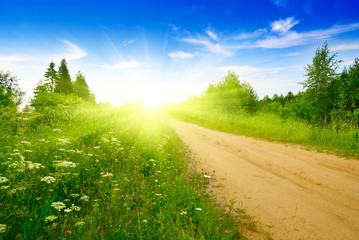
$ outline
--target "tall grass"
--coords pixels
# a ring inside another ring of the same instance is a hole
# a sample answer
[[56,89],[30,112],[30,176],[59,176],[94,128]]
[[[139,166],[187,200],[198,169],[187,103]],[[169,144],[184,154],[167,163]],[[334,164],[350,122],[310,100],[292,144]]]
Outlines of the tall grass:
[[[208,196],[206,189],[208,179],[203,174],[191,173],[187,171],[188,160],[186,150],[165,120],[154,113],[130,109],[112,109],[107,106],[90,107],[86,106],[78,106],[67,113],[67,118],[55,118],[58,113],[54,109],[53,116],[35,113],[18,115],[14,114],[0,122],[0,238],[7,239],[184,239],[238,239],[242,237],[237,227],[238,223]],[[9,123],[15,127],[8,128]]]
[[336,154],[346,156],[359,158],[359,129],[343,130],[339,132],[333,130],[314,127],[303,122],[291,118],[283,119],[278,114],[265,113],[261,112],[254,114],[238,113],[232,114],[226,113],[216,110],[205,108],[196,108],[184,105],[166,108],[166,112],[172,117],[178,120],[190,122],[198,124],[216,130],[269,140],[299,144],[315,148],[320,151],[327,150]]

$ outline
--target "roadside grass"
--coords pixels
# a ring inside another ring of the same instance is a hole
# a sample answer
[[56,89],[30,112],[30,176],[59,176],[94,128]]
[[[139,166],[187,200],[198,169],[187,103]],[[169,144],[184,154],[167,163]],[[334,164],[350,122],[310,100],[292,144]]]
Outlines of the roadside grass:
[[55,110],[48,114],[29,113],[10,115],[0,121],[0,238],[5,239],[231,239],[243,239],[238,229],[239,222],[211,198],[206,192],[210,174],[187,172],[188,158],[186,149],[165,120],[156,113],[137,109],[126,108],[114,109],[108,106],[77,106],[76,109],[67,109],[66,115]]
[[236,114],[230,114],[211,109],[202,109],[185,106],[172,106],[163,110],[171,117],[178,120],[197,124],[211,129],[257,138],[261,138],[273,141],[286,142],[298,144],[313,148],[319,151],[327,151],[342,156],[359,158],[359,129],[344,130],[337,132],[334,130],[315,127],[291,118],[283,119],[279,115],[261,112],[253,114],[240,113]]

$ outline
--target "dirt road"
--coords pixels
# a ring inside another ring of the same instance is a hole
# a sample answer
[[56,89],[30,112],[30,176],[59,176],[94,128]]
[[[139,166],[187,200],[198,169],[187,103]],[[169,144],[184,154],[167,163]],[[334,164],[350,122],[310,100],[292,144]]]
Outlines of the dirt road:
[[359,239],[359,160],[348,160],[331,155],[306,150],[299,146],[279,144],[211,130],[192,124],[172,121],[172,125],[179,136],[195,155],[198,167],[217,171],[213,180],[220,187],[221,191],[216,191],[216,197],[234,198],[241,204],[237,207],[243,207],[260,222],[263,229],[271,234],[272,239]]

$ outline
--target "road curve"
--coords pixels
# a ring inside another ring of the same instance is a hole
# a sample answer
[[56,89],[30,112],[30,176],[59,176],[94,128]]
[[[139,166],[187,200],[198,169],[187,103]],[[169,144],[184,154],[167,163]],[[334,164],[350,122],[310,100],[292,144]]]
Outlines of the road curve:
[[261,227],[270,234],[273,239],[359,239],[359,160],[346,160],[336,156],[306,150],[302,147],[294,145],[285,145],[211,130],[192,124],[172,120],[171,124],[178,135],[196,157],[196,161],[199,167],[216,170],[214,180],[218,185],[223,186],[221,193],[216,193],[216,197],[224,197],[219,195],[225,193],[227,199],[235,198],[241,205],[237,206],[244,208],[261,223]]

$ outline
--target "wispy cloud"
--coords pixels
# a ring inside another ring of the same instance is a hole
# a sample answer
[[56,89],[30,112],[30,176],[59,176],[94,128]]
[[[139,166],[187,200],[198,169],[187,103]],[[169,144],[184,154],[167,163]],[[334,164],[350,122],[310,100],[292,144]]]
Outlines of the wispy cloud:
[[194,56],[193,54],[182,51],[175,51],[177,52],[172,52],[168,54],[169,57],[174,59],[179,60],[191,58],[195,57]]
[[274,0],[273,2],[276,6],[281,7],[286,7],[287,5],[287,0]]
[[359,50],[359,43],[346,43],[348,44],[343,44],[337,45],[333,47],[332,46],[332,50],[336,51],[345,50]]
[[295,20],[294,17],[289,17],[289,18],[282,20],[282,19],[275,21],[271,23],[271,31],[274,32],[286,33],[287,32],[295,25],[299,23],[299,21]]
[[203,46],[206,51],[213,53],[219,54],[225,56],[232,56],[234,53],[228,50],[231,49],[218,43],[212,43],[209,39],[203,38],[197,38],[189,37],[191,38],[186,38],[180,39],[181,41],[197,45],[199,45]]
[[135,40],[130,40],[128,41],[124,41],[123,40],[122,45],[126,47],[127,46],[135,42],[133,41]]
[[232,37],[229,37],[234,40],[242,40],[256,38],[262,36],[268,32],[268,30],[264,28],[261,28],[254,31],[255,32],[247,33],[242,33]]
[[132,59],[129,61],[123,61],[119,63],[114,65],[110,65],[106,64],[101,66],[104,70],[108,71],[112,71],[126,69],[133,68],[137,67],[141,65],[139,61]]
[[87,54],[83,49],[82,49],[75,44],[67,40],[59,40],[67,46],[65,54],[63,57],[67,60],[73,60],[80,59],[88,55]]
[[336,25],[328,29],[320,30],[314,30],[312,31],[299,33],[295,31],[291,31],[290,29],[292,26],[294,20],[289,20],[287,26],[282,28],[282,30],[279,35],[274,34],[268,35],[265,39],[257,41],[257,47],[266,48],[286,48],[290,47],[315,43],[322,41],[336,35],[347,32],[353,31],[359,29],[359,23],[356,23],[344,25]]
[[218,40],[218,36],[212,31],[210,30],[206,30],[206,32],[210,38],[212,38],[214,40]]
[[31,59],[27,57],[15,56],[0,56],[0,62],[21,62],[31,60]]

